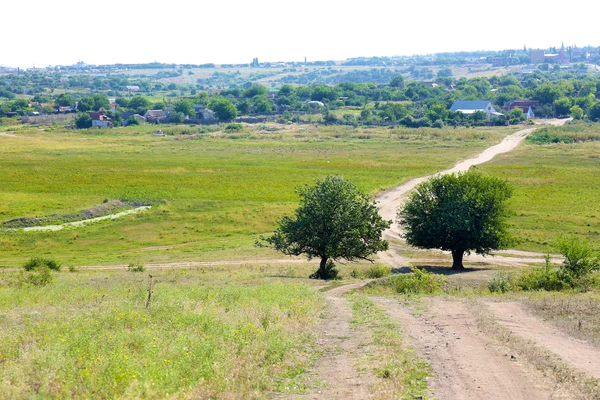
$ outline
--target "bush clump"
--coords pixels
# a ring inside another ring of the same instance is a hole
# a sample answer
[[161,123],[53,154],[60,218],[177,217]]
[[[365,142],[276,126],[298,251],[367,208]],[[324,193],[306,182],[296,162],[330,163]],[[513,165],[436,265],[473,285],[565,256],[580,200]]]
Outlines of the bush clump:
[[513,289],[513,285],[511,277],[508,273],[504,272],[497,272],[492,276],[488,282],[488,288],[491,293],[505,293],[510,291]]
[[488,289],[492,292],[504,293],[513,290],[534,291],[534,290],[557,291],[574,289],[579,290],[587,290],[591,287],[600,287],[600,279],[594,272],[600,269],[600,256],[592,249],[587,241],[572,236],[560,240],[559,245],[562,254],[566,260],[557,268],[552,267],[549,254],[545,258],[545,266],[526,270],[517,275],[511,275],[504,273],[497,273],[488,281]]
[[31,259],[25,263],[23,267],[25,271],[32,271],[37,269],[41,267],[46,267],[50,270],[59,272],[63,264],[53,259],[48,259],[36,257]]
[[433,274],[422,269],[414,268],[413,273],[407,274],[402,274],[394,277],[389,280],[389,284],[398,294],[430,294],[441,293],[446,283],[445,277]]
[[19,282],[23,285],[40,286],[45,286],[53,281],[53,277],[51,271],[49,267],[45,265],[38,265],[32,270],[27,270],[31,272],[26,273],[22,270],[21,273]]
[[127,268],[129,272],[144,272],[145,270],[145,266],[140,262],[136,262],[134,263],[130,263]]
[[385,265],[379,264],[380,265],[375,265],[371,266],[366,270],[364,274],[367,278],[371,279],[375,279],[384,277],[390,275],[391,275],[392,271],[390,267]]
[[228,132],[241,132],[243,129],[243,125],[238,123],[230,123],[225,127],[225,131]]

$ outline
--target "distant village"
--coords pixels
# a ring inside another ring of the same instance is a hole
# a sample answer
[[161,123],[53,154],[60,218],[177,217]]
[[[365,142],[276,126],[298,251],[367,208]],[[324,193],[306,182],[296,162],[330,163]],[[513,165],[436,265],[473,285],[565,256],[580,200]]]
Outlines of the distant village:
[[[318,122],[355,125],[360,124],[393,124],[414,127],[454,125],[469,126],[486,124],[503,125],[522,122],[535,117],[571,116],[573,106],[583,119],[597,100],[583,94],[596,94],[596,85],[600,47],[565,47],[563,43],[558,49],[527,49],[499,52],[450,53],[427,56],[348,59],[342,66],[372,65],[372,69],[364,68],[342,74],[338,84],[323,84],[316,81],[306,84],[286,84],[268,87],[245,78],[238,83],[220,88],[209,88],[199,83],[186,85],[129,75],[119,75],[119,71],[142,67],[160,70],[155,75],[159,77],[169,76],[170,72],[162,70],[165,64],[91,66],[80,62],[73,66],[23,71],[4,68],[0,76],[0,117],[20,117],[24,123],[40,123],[73,120],[75,114],[86,122],[77,127],[105,128],[145,123],[152,124],[177,123],[208,124],[226,121],[257,123],[269,121],[300,123],[311,123],[316,119],[302,116],[318,114]],[[494,76],[454,77],[450,66],[465,67],[485,65],[489,68],[520,65],[505,72],[505,77]],[[250,69],[283,68],[299,65],[341,65],[332,62],[262,63],[255,57],[251,63],[237,65]],[[223,114],[211,108],[210,101],[215,98],[223,100],[233,111]],[[564,78],[577,81],[578,92],[567,93],[559,84]],[[170,66],[176,68],[229,68],[212,64]],[[62,95],[52,95],[58,87],[65,91],[70,100],[57,101]],[[128,106],[128,99],[142,100],[143,105]],[[436,74],[426,66],[439,63]],[[156,98],[159,92],[162,101],[150,101],[145,96]]]

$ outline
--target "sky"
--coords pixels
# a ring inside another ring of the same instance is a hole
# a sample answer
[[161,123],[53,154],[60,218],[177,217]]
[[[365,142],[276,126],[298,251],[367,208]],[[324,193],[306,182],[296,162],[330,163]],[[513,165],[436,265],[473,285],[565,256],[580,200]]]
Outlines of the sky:
[[250,63],[255,56],[262,61],[341,60],[352,57],[427,54],[442,52],[559,47],[564,40],[565,46],[600,46],[600,31],[596,28],[600,2],[576,0],[569,2],[508,0],[498,1],[466,0],[443,1],[413,0],[371,0],[365,1],[295,0],[212,0],[208,1],[172,0],[104,0],[100,2],[85,0],[29,0],[25,2],[5,0],[0,8],[0,66],[28,68],[52,65],[70,65],[80,61],[91,64],[136,63],[154,62],[199,64],[206,63]]

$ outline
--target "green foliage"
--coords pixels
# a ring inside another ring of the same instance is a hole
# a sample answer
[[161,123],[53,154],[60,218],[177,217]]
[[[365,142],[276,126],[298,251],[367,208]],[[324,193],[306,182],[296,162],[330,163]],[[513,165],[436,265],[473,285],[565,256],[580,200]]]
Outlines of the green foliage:
[[390,86],[399,88],[403,88],[404,86],[404,78],[402,75],[398,75],[391,79],[391,80],[389,84]]
[[506,221],[508,214],[507,202],[512,192],[510,185],[505,181],[498,178],[472,171],[464,173],[436,176],[419,185],[402,208],[398,210],[398,219],[406,230],[405,236],[408,244],[424,248],[436,248],[452,251],[454,269],[462,269],[462,257],[464,252],[472,250],[479,254],[487,254],[492,250],[506,247],[512,242]]
[[81,113],[75,120],[75,126],[79,129],[84,129],[91,128],[92,126],[92,120],[90,116],[86,113]]
[[570,237],[562,238],[559,242],[559,246],[561,253],[565,258],[562,268],[563,273],[576,280],[580,279],[589,275],[592,271],[600,269],[600,255],[592,249],[588,241],[574,236],[568,236]]
[[183,123],[185,120],[185,114],[181,112],[173,111],[169,113],[169,122],[174,123]]
[[126,124],[127,126],[131,126],[140,125],[140,120],[137,118],[133,116],[132,116],[125,122],[127,122]]
[[600,282],[592,273],[600,268],[600,259],[599,254],[592,250],[588,242],[572,235],[572,237],[562,238],[559,245],[565,260],[559,268],[552,267],[549,254],[545,258],[545,267],[528,269],[513,277],[500,273],[491,279],[488,285],[491,292],[505,292],[511,290],[519,290],[530,291],[534,290],[557,291],[571,289],[586,290],[591,287],[600,288]]
[[21,271],[19,282],[22,285],[28,286],[28,285],[40,287],[41,286],[45,286],[53,282],[53,277],[50,268],[45,265],[38,265],[33,269],[26,273]]
[[145,270],[145,266],[140,262],[133,262],[135,263],[130,263],[127,268],[128,271],[131,272],[144,272]]
[[589,122],[585,124],[581,123],[574,123],[559,127],[545,127],[538,129],[527,137],[527,141],[534,144],[566,143],[567,144],[579,142],[594,141],[600,141],[600,132],[592,125]]
[[185,116],[195,116],[194,105],[191,100],[184,99],[176,101],[173,105],[173,111],[181,113]]
[[571,284],[563,279],[567,276],[561,274],[557,269],[550,267],[547,263],[547,267],[539,267],[533,268],[523,271],[518,275],[514,277],[514,281],[512,285],[514,290],[533,291],[543,290],[548,291],[559,291],[571,288]]
[[217,119],[223,121],[228,121],[237,118],[237,110],[235,106],[231,101],[224,97],[218,96],[213,98],[212,98],[208,106],[209,109],[215,112]]
[[488,288],[491,293],[505,293],[511,291],[513,287],[511,280],[511,276],[505,272],[497,272],[488,280]]
[[578,105],[575,105],[570,108],[570,112],[569,115],[575,120],[580,120],[584,118],[584,112],[582,108]]
[[588,115],[591,121],[600,121],[600,101],[596,101],[590,108],[588,112]]
[[330,276],[327,268],[328,260],[342,258],[349,261],[357,259],[367,259],[370,255],[388,248],[388,242],[381,238],[382,232],[390,226],[390,221],[385,221],[379,216],[377,206],[369,200],[369,196],[361,192],[350,182],[336,176],[327,176],[321,180],[317,180],[314,186],[305,186],[297,189],[300,198],[300,205],[293,217],[285,216],[279,220],[275,233],[267,238],[263,238],[269,246],[288,255],[306,254],[309,259],[316,257],[321,258],[321,264],[316,276],[326,279]]
[[413,273],[396,275],[381,285],[391,286],[396,293],[409,295],[428,294],[441,294],[446,283],[444,276],[433,274],[423,269],[413,268]]
[[564,117],[569,115],[570,111],[572,105],[570,99],[565,97],[560,98],[554,101],[555,113],[557,117]]
[[227,125],[226,126],[224,130],[227,132],[241,132],[243,129],[243,125],[238,123],[231,123]]
[[562,135],[554,132],[552,133],[546,128],[542,128],[535,131],[527,137],[527,141],[534,144],[538,144],[563,143],[574,143],[574,138],[566,135]]
[[54,259],[49,259],[36,257],[29,260],[22,266],[25,271],[32,271],[38,268],[45,267],[49,269],[57,272],[61,270],[62,264]]
[[365,270],[364,275],[366,278],[371,279],[376,279],[391,275],[392,271],[390,267],[386,265],[380,264],[375,265],[371,266]]

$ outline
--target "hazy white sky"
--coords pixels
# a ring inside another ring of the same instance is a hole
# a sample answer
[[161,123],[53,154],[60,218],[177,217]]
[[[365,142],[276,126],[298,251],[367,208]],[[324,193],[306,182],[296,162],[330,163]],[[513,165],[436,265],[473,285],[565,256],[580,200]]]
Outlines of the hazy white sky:
[[0,65],[25,67],[55,65],[68,65],[81,61],[91,64],[162,62],[187,63],[249,63],[256,56],[261,61],[292,61],[336,60],[360,56],[383,56],[425,54],[444,51],[497,50],[510,48],[559,46],[564,39],[565,45],[587,45],[600,46],[600,33],[597,27],[600,4],[597,0],[562,2],[551,0],[505,0],[501,1],[457,0],[452,1],[402,0],[339,1],[323,0],[284,1],[266,0],[245,1],[239,0],[167,0],[105,0],[97,2],[86,0],[30,0],[26,2],[4,0],[0,12],[0,35],[3,39],[0,49]]

